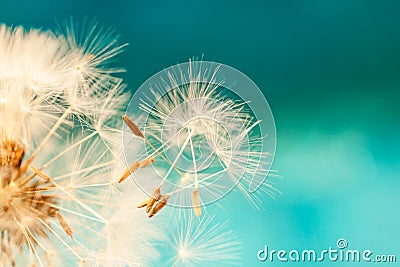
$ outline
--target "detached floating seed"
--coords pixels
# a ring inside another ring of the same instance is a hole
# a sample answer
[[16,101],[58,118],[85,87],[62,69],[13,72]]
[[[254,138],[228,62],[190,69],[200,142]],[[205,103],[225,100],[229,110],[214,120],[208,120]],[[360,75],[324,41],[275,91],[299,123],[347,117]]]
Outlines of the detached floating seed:
[[127,179],[128,176],[129,178],[129,175],[139,168],[140,164],[139,162],[134,162],[136,163],[133,163],[130,167],[126,169],[120,178],[118,182],[120,183]]
[[155,203],[160,199],[161,195],[160,191],[160,187],[157,187],[153,193],[152,197],[149,200],[147,204],[146,211],[146,213],[149,213]]
[[201,206],[200,207],[201,202],[199,194],[199,190],[197,189],[196,188],[193,192],[192,201],[193,208],[195,213],[197,217],[200,217],[202,213]]
[[146,206],[147,206],[148,202],[152,199],[150,198],[142,202],[137,205],[137,208],[142,208]]
[[[144,168],[150,165],[154,162],[154,158],[152,156],[141,161],[133,163],[130,167],[126,169],[119,179],[119,183],[120,183],[127,179],[127,177],[139,168]],[[130,118],[123,114],[122,118],[125,123],[134,135],[144,139],[146,138],[139,128]]]
[[154,158],[152,157],[150,157],[145,159],[141,161],[140,161],[139,165],[141,165],[138,167],[143,168],[144,168],[150,165],[154,162]]
[[164,207],[165,207],[170,197],[170,195],[166,195],[168,196],[162,196],[161,199],[156,205],[150,212],[148,215],[149,218],[153,217],[156,214]]
[[122,118],[125,123],[134,135],[135,135],[144,139],[145,138],[143,134],[139,128],[130,118],[125,115],[123,115]]
[[137,205],[137,208],[141,208],[146,207],[146,213],[148,213],[148,217],[150,218],[157,214],[163,207],[165,207],[171,195],[161,195],[161,193],[160,186],[155,189],[155,190],[150,198],[142,202]]

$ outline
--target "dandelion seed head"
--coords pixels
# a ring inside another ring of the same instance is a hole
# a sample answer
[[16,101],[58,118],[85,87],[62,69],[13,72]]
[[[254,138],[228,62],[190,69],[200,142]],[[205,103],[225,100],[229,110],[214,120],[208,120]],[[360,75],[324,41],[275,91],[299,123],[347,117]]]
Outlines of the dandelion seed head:
[[[133,177],[150,197],[155,187],[160,186],[162,194],[170,195],[171,199],[168,204],[181,207],[193,207],[197,215],[201,215],[201,206],[217,201],[234,188],[239,188],[252,203],[256,204],[258,198],[252,194],[258,187],[271,188],[265,180],[269,173],[275,146],[275,125],[268,104],[258,88],[248,77],[236,70],[222,64],[200,61],[190,61],[169,68],[158,73],[145,82],[135,93],[127,109],[128,117],[134,118],[143,133],[144,152],[136,155],[126,154],[127,165],[134,161],[138,162],[149,156],[154,157],[152,168],[144,170],[135,168]],[[131,131],[126,127],[124,131],[124,143],[132,137]],[[149,175],[155,182],[148,182]],[[255,109],[251,101],[255,101]]]
[[[114,31],[100,27],[96,22],[84,23],[83,28],[71,21],[55,32],[0,25],[0,240],[0,266],[69,266],[80,265],[123,266],[141,266],[158,256],[150,242],[160,236],[156,226],[141,218],[133,207],[129,208],[129,198],[136,194],[143,195],[133,184],[122,190],[115,186],[114,179],[123,169],[117,162],[121,149],[120,112],[128,97],[124,92],[125,85],[114,74],[123,70],[112,66],[113,57],[120,53],[125,45],[119,45]],[[138,222],[146,231],[141,231]],[[137,248],[133,252],[128,248]]]

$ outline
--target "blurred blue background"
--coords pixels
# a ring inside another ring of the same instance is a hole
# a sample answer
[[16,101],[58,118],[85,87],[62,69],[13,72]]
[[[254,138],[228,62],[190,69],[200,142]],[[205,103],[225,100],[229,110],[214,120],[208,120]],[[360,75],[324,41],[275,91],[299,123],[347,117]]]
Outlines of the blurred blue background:
[[[273,178],[274,185],[283,193],[274,200],[265,195],[264,211],[255,211],[248,205],[242,205],[243,197],[235,193],[227,198],[224,212],[217,215],[220,220],[227,218],[244,245],[243,257],[245,266],[275,266],[286,265],[309,266],[363,266],[367,263],[300,263],[258,262],[256,253],[266,245],[273,249],[324,249],[335,247],[337,238],[346,238],[350,249],[369,249],[378,254],[395,254],[400,262],[400,216],[399,212],[400,194],[400,107],[400,1],[321,1],[315,0],[297,1],[293,0],[273,1],[124,1],[3,1],[0,8],[0,21],[9,25],[19,25],[55,29],[55,21],[73,17],[79,20],[85,16],[98,19],[102,25],[111,27],[121,34],[121,41],[131,44],[119,58],[119,64],[128,70],[124,77],[131,90],[138,88],[142,82],[165,67],[184,62],[190,57],[204,55],[205,60],[220,62],[239,69],[247,75],[262,89],[274,113],[277,130],[277,149],[273,167],[283,178]],[[376,266],[389,266],[397,264],[381,263]]]

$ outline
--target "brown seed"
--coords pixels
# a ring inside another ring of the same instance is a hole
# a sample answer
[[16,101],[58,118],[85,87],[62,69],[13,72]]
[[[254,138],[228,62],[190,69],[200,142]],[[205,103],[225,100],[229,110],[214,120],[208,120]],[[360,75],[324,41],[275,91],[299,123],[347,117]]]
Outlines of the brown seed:
[[149,201],[152,199],[150,198],[146,200],[137,205],[137,208],[141,208],[147,206]]
[[196,189],[193,191],[192,202],[194,211],[197,217],[200,217],[202,213],[201,206],[200,207],[201,202],[198,189]]
[[166,195],[168,196],[162,196],[161,199],[151,211],[148,215],[149,218],[153,217],[156,214],[164,207],[165,207],[170,197],[170,195]]
[[137,170],[140,166],[140,162],[136,162],[134,163],[127,169],[126,169],[120,178],[118,182],[119,183],[120,183],[127,179],[131,173],[132,173]]
[[154,158],[152,157],[150,157],[141,161],[140,162],[140,168],[144,168],[150,165],[154,162]]
[[137,137],[145,138],[143,134],[139,128],[130,118],[125,115],[123,115],[122,118],[125,123],[134,135],[139,136]]
[[58,221],[63,229],[70,238],[73,239],[72,232],[72,230],[68,223],[66,222],[62,215],[58,212],[56,212],[57,217]]
[[147,204],[146,211],[146,213],[149,213],[151,209],[152,209],[154,204],[160,199],[161,195],[160,191],[160,187],[161,186],[157,187],[153,193],[152,197],[149,200]]
[[29,165],[30,169],[37,175],[43,179],[47,182],[51,182],[52,180],[51,178],[40,170],[35,167],[31,165]]

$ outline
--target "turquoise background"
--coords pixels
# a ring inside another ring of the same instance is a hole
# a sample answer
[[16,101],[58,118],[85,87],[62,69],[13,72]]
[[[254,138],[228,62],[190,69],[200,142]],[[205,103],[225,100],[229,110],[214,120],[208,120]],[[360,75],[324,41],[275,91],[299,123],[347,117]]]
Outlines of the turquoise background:
[[319,250],[335,247],[337,238],[346,238],[350,249],[369,249],[378,254],[395,254],[400,262],[400,162],[399,158],[400,142],[400,92],[400,1],[350,1],[346,0],[328,1],[311,0],[303,1],[174,1],[43,1],[2,1],[0,7],[0,23],[55,29],[55,19],[62,20],[72,16],[79,20],[85,16],[97,18],[101,24],[115,29],[122,35],[121,40],[131,44],[119,58],[120,65],[126,68],[125,79],[132,91],[152,75],[166,67],[186,61],[190,57],[204,55],[205,60],[221,62],[236,68],[248,75],[263,91],[274,113],[277,130],[277,149],[273,167],[283,178],[273,178],[274,185],[283,193],[273,200],[265,196],[264,211],[255,211],[248,205],[242,205],[243,199],[239,194],[230,195],[225,202],[225,210],[217,215],[218,219],[231,219],[231,227],[243,241],[244,266],[282,266],[286,265],[309,266],[393,266],[397,264],[347,263],[300,263],[258,262],[256,253],[266,245],[273,249],[312,249]]

